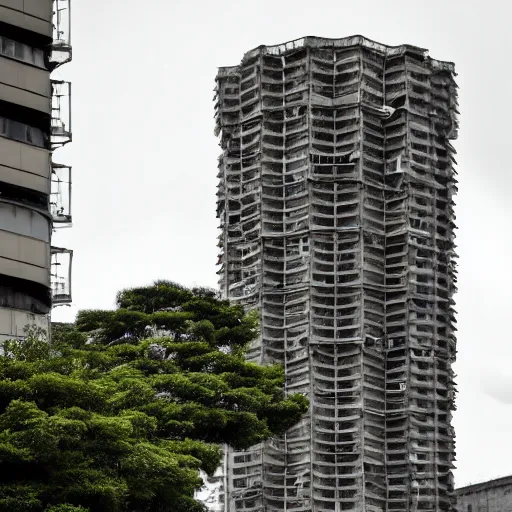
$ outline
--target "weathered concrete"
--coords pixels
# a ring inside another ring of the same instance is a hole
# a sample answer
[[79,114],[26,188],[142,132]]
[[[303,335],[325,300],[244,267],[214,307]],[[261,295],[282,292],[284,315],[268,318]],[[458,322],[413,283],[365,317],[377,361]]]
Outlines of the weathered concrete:
[[477,484],[467,486],[456,490],[457,500],[457,508],[459,512],[512,512],[512,476],[509,476]]
[[286,436],[242,453],[228,453],[223,493],[226,511],[304,512],[454,510],[453,478],[454,438],[450,417],[455,402],[452,363],[456,358],[452,296],[455,291],[453,202],[456,186],[451,139],[456,138],[456,89],[453,65],[428,58],[426,51],[412,46],[387,47],[358,36],[339,40],[308,38],[273,47],[263,46],[247,53],[239,66],[218,70],[217,128],[223,152],[219,160],[218,214],[223,232],[219,240],[220,284],[225,297],[261,311],[262,336],[249,352],[250,359],[264,364],[276,362],[285,365],[287,393],[305,393],[311,401],[310,412]]

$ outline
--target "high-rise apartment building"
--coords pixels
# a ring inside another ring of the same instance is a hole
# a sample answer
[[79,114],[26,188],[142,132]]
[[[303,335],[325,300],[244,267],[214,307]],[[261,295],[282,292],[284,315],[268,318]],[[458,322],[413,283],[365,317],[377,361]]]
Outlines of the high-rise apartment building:
[[50,74],[57,67],[71,60],[70,31],[70,0],[0,0],[0,340],[23,336],[27,325],[48,329],[51,306],[71,302],[70,284],[72,251],[51,246],[52,232],[56,227],[71,225],[71,167],[53,162],[54,150],[71,141],[70,83],[51,79]]
[[451,366],[456,357],[453,300],[455,277],[453,197],[456,191],[453,140],[457,132],[457,97],[453,64],[430,59],[426,50],[411,46],[390,47],[358,36],[335,40],[309,37],[277,46],[261,46],[245,54],[239,66],[219,69],[217,80],[217,128],[223,152],[219,160],[218,216],[221,222],[220,284],[225,297],[261,311],[261,335],[247,356],[261,364],[278,363],[285,366],[285,393],[304,393],[310,400],[310,412],[284,436],[243,452],[228,451],[219,508],[227,512],[325,512],[329,511],[402,512],[454,510],[453,482],[454,434],[451,424],[455,388]]

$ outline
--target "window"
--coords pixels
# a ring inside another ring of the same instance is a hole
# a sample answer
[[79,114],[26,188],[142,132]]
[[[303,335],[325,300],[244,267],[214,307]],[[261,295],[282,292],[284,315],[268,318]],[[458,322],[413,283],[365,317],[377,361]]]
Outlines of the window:
[[238,479],[234,479],[233,482],[233,486],[236,488],[246,488],[247,486],[247,479],[245,478],[240,478]]
[[8,132],[7,132],[9,137],[22,142],[25,142],[27,137],[27,126],[17,121],[7,120]]
[[469,504],[467,506],[467,512],[472,512],[472,506],[473,505]]
[[38,128],[33,127],[20,122],[5,118],[0,117],[0,135],[22,142],[30,144],[39,147],[45,147],[45,137],[43,131]]
[[25,44],[0,36],[0,54],[31,64],[41,68],[45,69],[44,54],[43,50],[29,46]]
[[17,59],[21,60],[25,60],[25,49],[26,45],[23,45],[18,43],[14,43],[14,57]]
[[0,38],[2,39],[1,44],[1,48],[2,54],[3,54],[10,57],[14,57],[14,41],[6,38]]

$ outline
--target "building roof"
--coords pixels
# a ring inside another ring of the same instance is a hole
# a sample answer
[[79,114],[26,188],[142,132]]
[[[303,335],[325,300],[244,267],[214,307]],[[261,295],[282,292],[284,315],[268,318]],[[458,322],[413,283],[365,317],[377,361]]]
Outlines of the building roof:
[[476,484],[472,484],[455,490],[458,496],[475,493],[488,490],[502,487],[512,485],[512,475]]
[[[281,44],[275,45],[261,45],[245,53],[242,63],[253,58],[261,53],[269,55],[283,55],[306,47],[315,48],[345,48],[357,46],[367,48],[387,56],[392,56],[401,55],[407,52],[414,53],[429,61],[432,66],[443,69],[455,74],[454,64],[451,62],[435,60],[428,56],[428,50],[407,44],[395,46],[391,46],[382,44],[360,35],[355,35],[348,37],[335,39],[312,36],[307,36]],[[238,66],[219,67],[219,76],[228,76],[234,74],[238,71]]]

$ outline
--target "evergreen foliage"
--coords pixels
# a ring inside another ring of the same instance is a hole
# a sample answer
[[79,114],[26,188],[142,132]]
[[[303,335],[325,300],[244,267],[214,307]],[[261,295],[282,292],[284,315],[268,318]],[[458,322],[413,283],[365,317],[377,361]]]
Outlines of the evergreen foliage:
[[37,331],[29,332],[26,340],[5,342],[0,367],[0,510],[27,512],[199,512],[204,508],[193,499],[195,489],[201,485],[198,469],[213,474],[220,461],[220,443],[243,449],[285,431],[298,421],[307,408],[307,400],[301,395],[283,396],[283,369],[276,366],[263,367],[244,361],[244,350],[257,334],[257,317],[254,313],[245,315],[242,308],[218,299],[215,292],[205,289],[187,289],[168,281],[160,281],[151,286],[124,290],[117,295],[118,309],[111,311],[80,311],[74,324],[53,325],[51,344]]

